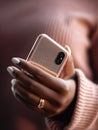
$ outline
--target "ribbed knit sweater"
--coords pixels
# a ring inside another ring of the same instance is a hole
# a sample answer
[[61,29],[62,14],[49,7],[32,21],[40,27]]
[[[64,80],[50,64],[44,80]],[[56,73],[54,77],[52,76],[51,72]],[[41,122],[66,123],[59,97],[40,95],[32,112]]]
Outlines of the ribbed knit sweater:
[[[98,15],[98,10],[97,8],[98,4],[97,0],[87,0],[83,1],[77,0],[70,0],[66,1],[62,0],[45,0],[37,1],[39,0],[34,1],[30,1],[28,0],[28,2],[22,2],[18,3],[14,2],[13,3],[8,5],[8,8],[6,8],[6,16],[5,13],[0,16],[1,22],[0,21],[2,35],[5,32],[9,32],[9,35],[13,36],[13,32],[17,33],[18,28],[22,28],[19,30],[21,30],[20,34],[23,34],[25,40],[26,35],[28,38],[32,31],[33,38],[32,42],[34,41],[37,36],[37,35],[41,33],[45,33],[55,40],[63,46],[65,46],[65,44],[69,45],[72,51],[73,58],[76,70],[76,74],[78,78],[76,103],[74,108],[73,115],[71,115],[71,119],[69,123],[66,125],[62,122],[58,120],[47,119],[47,124],[51,130],[98,130],[98,57],[97,59],[98,51],[98,35],[97,31],[98,21],[97,17]],[[22,45],[24,44],[20,44],[19,48],[24,46]],[[5,8],[1,8],[2,11]],[[17,40],[16,38],[16,42],[17,44]],[[65,115],[65,119],[66,121],[66,117]],[[11,6],[11,11],[10,9]]]

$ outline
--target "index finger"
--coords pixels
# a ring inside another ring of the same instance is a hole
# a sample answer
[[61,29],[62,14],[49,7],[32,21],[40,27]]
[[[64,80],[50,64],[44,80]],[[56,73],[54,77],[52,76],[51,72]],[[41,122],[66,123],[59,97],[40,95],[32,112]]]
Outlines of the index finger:
[[60,91],[63,86],[64,88],[64,82],[60,82],[60,79],[56,77],[55,77],[44,70],[43,70],[34,64],[32,62],[32,64],[29,62],[23,59],[19,58],[12,58],[12,62],[17,65],[17,66],[21,68],[32,75],[33,75],[37,78],[44,84],[48,86],[50,88],[58,91],[59,89]]

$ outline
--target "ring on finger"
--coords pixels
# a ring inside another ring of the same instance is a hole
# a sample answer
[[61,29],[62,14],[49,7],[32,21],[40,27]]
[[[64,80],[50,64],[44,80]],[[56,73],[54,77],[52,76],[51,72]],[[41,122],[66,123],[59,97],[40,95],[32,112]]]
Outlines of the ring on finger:
[[40,97],[39,103],[37,107],[40,109],[44,108],[45,104],[45,100],[41,98]]

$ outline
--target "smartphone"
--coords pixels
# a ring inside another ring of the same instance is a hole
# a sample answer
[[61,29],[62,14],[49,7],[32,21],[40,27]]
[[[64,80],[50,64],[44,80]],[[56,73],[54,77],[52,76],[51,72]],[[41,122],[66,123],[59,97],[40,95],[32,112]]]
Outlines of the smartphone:
[[68,54],[67,50],[58,43],[48,36],[49,35],[44,34],[40,34],[37,38],[30,51],[28,55],[26,60],[31,61],[36,64],[40,67],[42,68],[53,75],[57,77],[59,77],[60,74],[63,68],[66,63],[68,58]]

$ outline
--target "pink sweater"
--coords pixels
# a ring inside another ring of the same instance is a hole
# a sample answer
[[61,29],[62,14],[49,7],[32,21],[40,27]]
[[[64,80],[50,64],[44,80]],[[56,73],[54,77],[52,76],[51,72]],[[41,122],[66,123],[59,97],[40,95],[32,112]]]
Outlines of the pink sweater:
[[[98,35],[97,31],[98,21],[97,15],[98,17],[98,4],[97,0],[87,0],[83,1],[77,0],[44,0],[38,1],[30,0],[23,2],[22,1],[18,3],[18,1],[7,5],[7,9],[6,6],[0,10],[6,9],[4,12],[0,17],[0,21],[2,34],[6,33],[8,37],[12,40],[8,43],[15,41],[14,42],[18,43],[17,37],[14,41],[13,38],[14,33],[16,33],[18,38],[22,39],[24,44],[20,44],[18,49],[23,47],[25,42],[25,46],[27,50],[28,47],[27,42],[30,43],[34,41],[38,34],[42,33],[46,33],[47,34],[55,40],[63,45],[68,44],[71,48],[75,66],[76,70],[76,74],[78,78],[77,90],[77,96],[76,101],[75,108],[73,108],[73,114],[71,118],[71,121],[66,125],[61,121],[53,120],[49,119],[47,120],[49,128],[52,130],[98,130],[98,56],[97,58],[98,52]],[[1,41],[1,45],[5,47],[3,43]],[[16,52],[16,47],[12,50]],[[66,121],[66,117],[65,115],[65,120],[63,121]],[[27,41],[23,40],[23,39],[26,39]],[[33,35],[33,39],[32,39],[32,35]],[[31,41],[28,40],[28,39],[32,40]],[[7,59],[8,58],[6,58],[5,63]]]
[[[80,69],[76,69],[76,74],[78,78],[78,83],[77,85],[78,89],[76,102],[73,114],[71,118],[71,121],[66,125],[64,125],[64,122],[65,122],[67,118],[65,114],[65,120],[63,120],[63,121],[50,119],[47,120],[49,128],[53,130],[63,130],[61,129],[68,130],[98,130],[98,79],[98,57],[97,59],[98,51],[98,43],[97,45],[98,39],[98,35],[96,35],[97,27],[96,28],[97,24],[96,16],[95,12],[97,11],[95,7],[96,7],[96,2],[94,3],[88,3],[87,1],[84,3],[81,2],[81,4],[77,3],[77,4],[72,3],[73,7],[73,8],[69,10],[69,6],[68,8],[65,1],[64,3],[64,1],[60,4],[62,8],[63,6],[64,8],[63,4],[65,4],[65,9],[59,10],[57,11],[49,18],[50,22],[47,27],[46,32],[49,35],[64,46],[65,43],[69,45],[71,49],[75,64],[75,67]],[[74,7],[78,5],[79,4],[79,9],[74,10],[76,9]],[[67,2],[68,6],[71,2]],[[68,11],[66,14],[66,10]],[[70,111],[69,114],[70,116]]]
[[[76,70],[76,73],[78,77],[78,92],[76,104],[74,110],[74,112],[71,118],[71,120],[68,125],[64,126],[64,123],[62,122],[48,119],[47,122],[48,127],[52,129],[53,130],[63,130],[61,129],[66,130],[98,130],[98,85],[93,83],[85,77],[85,75],[80,70]],[[65,119],[66,121],[66,117],[65,115]]]

